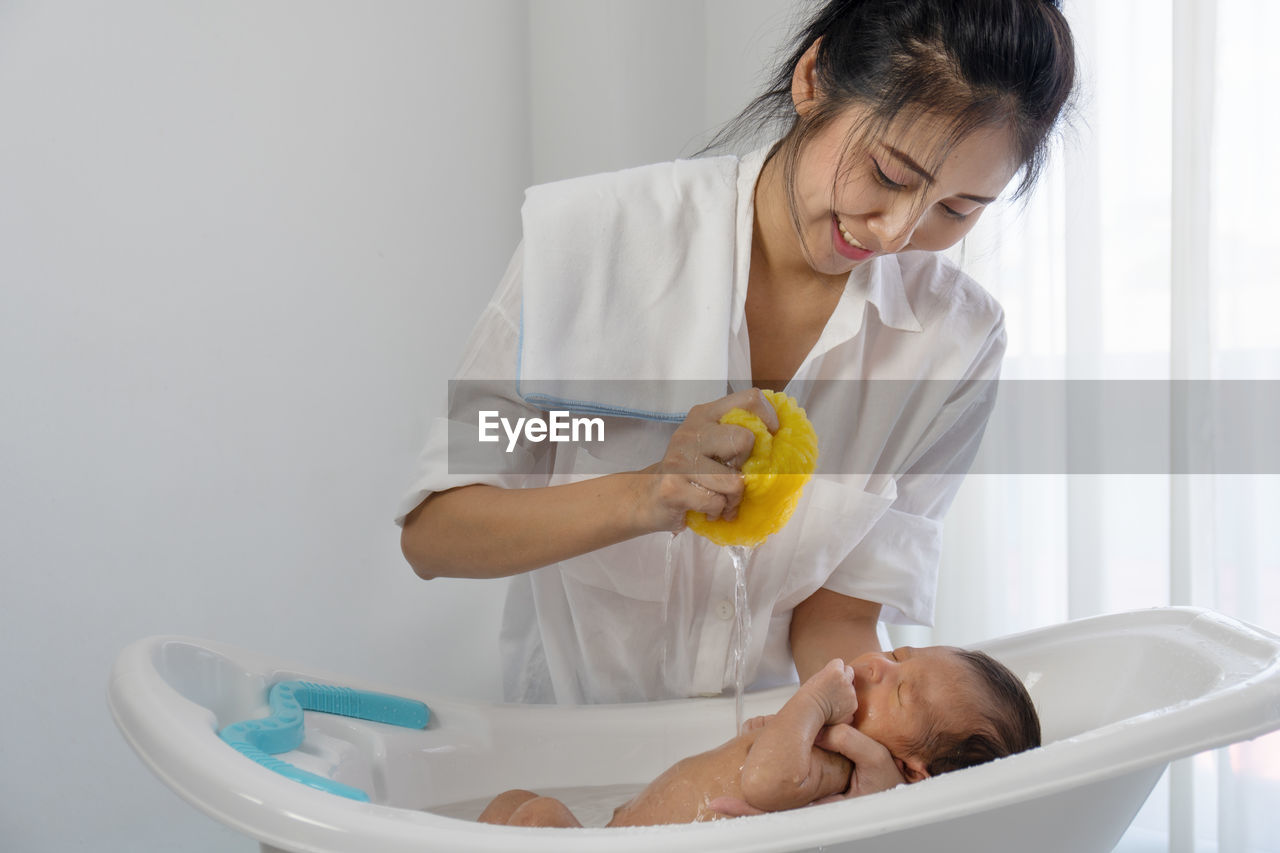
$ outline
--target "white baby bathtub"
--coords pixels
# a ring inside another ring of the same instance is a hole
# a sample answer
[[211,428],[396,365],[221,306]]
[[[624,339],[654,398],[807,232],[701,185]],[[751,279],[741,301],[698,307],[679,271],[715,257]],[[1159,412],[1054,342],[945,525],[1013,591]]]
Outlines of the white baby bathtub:
[[[884,851],[955,850],[1083,853],[1113,849],[1170,760],[1280,729],[1280,638],[1206,610],[1167,608],[1096,617],[1005,637],[980,645],[1024,678],[1041,712],[1046,745],[1038,750],[868,797],[794,811],[704,824],[628,829],[534,829],[488,826],[421,810],[486,797],[514,787],[542,790],[644,783],[681,757],[724,741],[733,732],[734,702],[718,698],[629,705],[574,707],[491,705],[368,684],[357,677],[300,669],[260,654],[202,640],[153,636],[121,651],[110,678],[109,703],[117,724],[131,746],[160,778],[196,808],[261,843],[263,850],[341,853],[448,851],[708,851]],[[425,701],[433,713],[427,729],[415,730],[308,711],[303,747],[278,757],[303,769],[368,791],[367,804],[310,788],[272,772],[229,748],[215,733],[228,723],[267,715],[268,688],[293,678],[388,692]],[[790,691],[784,688],[748,696],[747,715],[776,711]]]

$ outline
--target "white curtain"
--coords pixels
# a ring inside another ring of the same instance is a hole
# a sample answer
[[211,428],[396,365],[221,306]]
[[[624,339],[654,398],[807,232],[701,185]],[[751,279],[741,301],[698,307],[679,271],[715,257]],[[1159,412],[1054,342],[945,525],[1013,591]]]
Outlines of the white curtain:
[[[1174,0],[1170,2],[1067,0],[1084,67],[1080,109],[1049,174],[1026,205],[992,210],[956,254],[1007,309],[1010,341],[1004,376],[1011,379],[1280,380],[1280,283],[1272,259],[1280,186],[1273,160],[1280,118],[1269,102],[1275,85],[1273,36],[1280,24],[1280,7],[1270,0]],[[1067,465],[1062,475],[970,475],[948,519],[937,623],[933,631],[903,635],[931,641],[960,643],[1096,613],[1167,604],[1205,606],[1280,633],[1280,544],[1273,527],[1280,514],[1280,478],[1249,469],[1233,474],[1072,473]],[[1280,734],[1175,763],[1119,846],[1121,851],[1278,851],[1280,842]],[[1195,430],[1173,417],[1171,432]],[[1177,448],[1176,435],[1152,436]],[[1257,437],[1260,453],[1275,436]]]

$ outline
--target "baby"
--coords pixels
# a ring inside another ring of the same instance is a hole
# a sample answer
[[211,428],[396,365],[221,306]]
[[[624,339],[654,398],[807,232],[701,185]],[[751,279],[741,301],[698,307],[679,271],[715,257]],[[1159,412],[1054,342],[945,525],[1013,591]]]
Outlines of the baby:
[[[984,653],[948,647],[904,648],[863,655],[848,665],[837,658],[803,684],[776,714],[747,721],[742,733],[718,747],[676,762],[631,800],[616,809],[608,826],[631,826],[690,822],[788,809],[863,795],[1040,746],[1040,721],[1024,686],[1009,670]],[[570,827],[582,826],[562,801],[515,789],[495,797],[478,819],[483,822],[509,825]]]

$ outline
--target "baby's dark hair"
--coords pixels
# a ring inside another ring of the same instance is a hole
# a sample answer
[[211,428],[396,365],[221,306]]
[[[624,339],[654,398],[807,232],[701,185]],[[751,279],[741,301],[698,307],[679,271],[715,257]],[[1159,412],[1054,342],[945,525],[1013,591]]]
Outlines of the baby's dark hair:
[[983,652],[955,648],[955,654],[968,665],[985,697],[977,711],[983,722],[976,727],[958,731],[930,730],[911,752],[923,758],[930,776],[974,766],[1041,746],[1041,730],[1037,711],[1022,681],[1005,666]]
[[[779,64],[765,91],[712,139],[707,151],[740,137],[785,132],[777,148],[790,184],[798,151],[803,142],[855,103],[871,111],[867,123],[854,129],[862,137],[883,129],[900,117],[913,121],[927,116],[946,117],[950,124],[934,157],[941,163],[950,148],[978,128],[1008,126],[1023,176],[1012,197],[1022,197],[1034,183],[1044,163],[1051,133],[1069,102],[1075,86],[1074,44],[1058,0],[827,0],[800,28],[787,59]],[[798,116],[791,100],[793,75],[806,52],[817,41],[815,72],[821,96],[805,117]]]

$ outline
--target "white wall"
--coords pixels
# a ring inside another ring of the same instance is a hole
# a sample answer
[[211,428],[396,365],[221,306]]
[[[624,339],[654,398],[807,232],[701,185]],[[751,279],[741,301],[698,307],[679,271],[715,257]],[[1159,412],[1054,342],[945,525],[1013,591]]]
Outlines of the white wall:
[[536,183],[690,156],[707,144],[713,130],[734,116],[758,92],[796,16],[796,0],[539,0],[531,5],[530,32],[533,177]]
[[439,408],[466,332],[493,288],[518,237],[518,204],[529,177],[527,105],[519,86],[527,66],[526,5],[519,2],[147,2],[9,2],[0,5],[0,560],[5,648],[0,733],[0,847],[8,851],[253,849],[169,794],[127,749],[104,708],[106,678],[114,654],[135,637],[171,632],[214,638],[332,670],[469,695],[497,697],[496,641],[501,585],[417,580],[402,560],[392,519],[429,411]]
[[[221,640],[324,669],[466,696],[495,699],[501,582],[418,581],[403,562],[391,518],[429,416],[440,410],[463,340],[516,245],[522,187],[537,180],[668,158],[747,99],[756,81],[731,69],[754,68],[772,49],[790,1],[613,3],[494,0],[266,0],[4,0],[0,5],[0,311],[0,639],[9,653],[0,668],[0,847],[7,851],[248,851],[254,846],[182,803],[145,769],[112,726],[103,698],[110,664],[123,645],[149,634],[178,633]],[[576,37],[617,37],[619,22],[648,40],[593,56],[626,81],[597,89],[593,108],[555,78]]]

